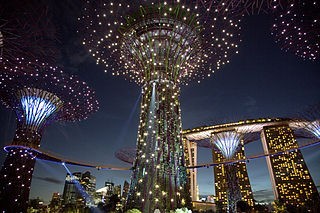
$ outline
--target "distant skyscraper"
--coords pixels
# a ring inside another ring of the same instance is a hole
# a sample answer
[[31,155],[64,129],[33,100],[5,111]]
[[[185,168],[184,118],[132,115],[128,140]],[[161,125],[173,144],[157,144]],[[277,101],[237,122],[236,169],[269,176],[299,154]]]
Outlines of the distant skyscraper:
[[122,202],[123,206],[124,206],[127,200],[127,198],[130,186],[129,182],[125,180],[123,185],[122,198]]
[[63,202],[62,202],[64,206],[73,206],[80,207],[85,205],[89,206],[94,204],[93,198],[94,196],[96,185],[96,179],[95,177],[91,175],[89,171],[88,171],[84,173],[78,172],[73,173],[72,175],[68,174],[66,176],[65,184],[63,194]]
[[49,205],[51,213],[52,212],[60,212],[61,204],[61,200],[62,202],[61,196],[58,192],[54,192],[52,196],[52,198]]
[[107,190],[107,194],[105,194],[109,197],[114,194],[114,183],[109,181],[107,181],[106,183],[105,181],[105,186]]
[[114,188],[114,193],[112,193],[118,195],[119,198],[121,198],[121,185],[116,185]]
[[88,195],[87,197],[86,195],[86,205],[93,205],[93,199],[96,189],[96,177],[92,175],[91,174],[89,171],[86,171],[86,172],[82,174],[81,183],[82,186],[85,191]]
[[312,195],[318,193],[315,185],[305,163],[301,152],[297,149],[293,151],[275,155],[271,155],[275,152],[275,153],[287,150],[298,148],[298,145],[294,137],[292,129],[287,125],[280,125],[276,126],[267,126],[263,127],[262,136],[262,142],[265,154],[271,154],[267,156],[267,163],[274,194],[276,199],[278,199],[288,204],[298,206],[304,205],[308,199],[309,201]]
[[[251,206],[253,206],[253,196],[251,187],[247,171],[246,163],[244,161],[235,163],[232,164],[235,168],[241,195],[241,200],[245,201]],[[227,195],[228,186],[227,181],[225,164],[221,164],[214,167],[215,190],[216,194],[216,201],[220,201],[224,207],[227,207],[228,202]],[[213,149],[213,161],[219,163],[217,162],[222,162],[226,160],[220,151],[216,149]],[[241,146],[235,155],[234,159],[244,159],[245,157],[244,152],[244,148],[243,143]]]
[[70,206],[68,205],[76,206],[79,204],[78,201],[78,199],[82,197],[79,190],[77,185],[81,180],[81,176],[82,176],[81,172],[76,172],[71,175],[69,174],[66,175],[65,184],[63,192],[63,200],[62,204],[65,206]]

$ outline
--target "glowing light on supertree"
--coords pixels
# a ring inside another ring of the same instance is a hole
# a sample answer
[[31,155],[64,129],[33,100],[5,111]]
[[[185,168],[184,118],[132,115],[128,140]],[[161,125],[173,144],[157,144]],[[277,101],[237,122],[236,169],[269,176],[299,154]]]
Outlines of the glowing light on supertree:
[[[239,148],[239,146],[243,140],[243,133],[238,132],[234,130],[228,130],[230,131],[213,132],[211,136],[211,143],[219,149],[224,157],[228,160],[232,159],[235,155],[236,152]],[[225,165],[227,184],[227,192],[228,208],[228,212],[237,212],[236,203],[241,200],[241,192],[237,175],[237,168],[235,164],[231,163]]]
[[65,75],[61,69],[37,62],[35,64],[22,59],[17,59],[15,67],[9,66],[5,64],[1,64],[0,83],[0,99],[5,106],[12,109],[16,112],[17,122],[17,127],[14,139],[11,145],[6,147],[8,154],[1,170],[0,179],[0,201],[1,205],[0,210],[10,212],[22,212],[26,211],[32,176],[36,156],[32,152],[22,147],[39,148],[42,134],[45,126],[54,121],[76,121],[86,119],[88,115],[94,112],[98,109],[98,104],[95,98],[95,93],[87,86],[85,82],[80,81],[77,77]]
[[264,13],[268,13],[282,7],[283,2],[288,1],[286,0],[198,0],[198,2],[202,4],[202,6],[209,9],[214,8],[215,8],[222,12],[227,12],[227,14],[230,10],[240,14],[259,14],[260,12]]
[[1,0],[0,5],[1,5],[0,12],[0,62],[5,61],[7,65],[16,62],[16,58],[27,58],[35,62],[36,59],[40,59],[52,63],[59,57],[57,43],[58,34],[55,26],[49,14],[47,7],[44,3],[34,0],[29,1],[25,0],[15,0],[9,1]]
[[145,212],[152,212],[156,209],[166,211],[189,205],[190,197],[187,180],[183,149],[179,98],[180,92],[180,85],[195,79],[201,80],[229,62],[229,56],[237,51],[239,39],[240,20],[231,13],[227,15],[222,15],[213,10],[207,11],[191,1],[141,1],[137,2],[127,1],[93,1],[87,0],[83,10],[83,15],[78,19],[81,23],[80,34],[84,36],[83,43],[98,63],[105,66],[105,72],[110,71],[115,75],[123,75],[142,86],[142,96],[140,120],[137,143],[137,153],[133,168],[130,191],[126,208],[137,208]]
[[272,33],[275,37],[276,42],[280,45],[283,50],[287,51],[292,52],[296,55],[304,59],[314,60],[318,60],[320,56],[320,2],[313,0],[308,1],[304,0],[291,0],[286,6],[284,10],[280,10],[275,19],[272,28]]

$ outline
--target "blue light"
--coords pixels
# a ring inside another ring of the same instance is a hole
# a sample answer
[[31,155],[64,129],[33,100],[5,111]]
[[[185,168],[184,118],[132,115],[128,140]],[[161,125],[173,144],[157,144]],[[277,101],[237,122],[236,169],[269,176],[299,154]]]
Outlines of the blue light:
[[40,126],[44,121],[46,119],[54,112],[58,109],[57,108],[53,103],[46,99],[37,97],[38,96],[22,96],[20,100],[21,100],[22,107],[24,111],[25,121],[26,124],[29,125]]
[[238,133],[234,131],[229,131],[227,132],[223,132],[217,133],[212,135],[211,142],[222,152],[223,156],[227,158],[227,159],[231,159],[235,153],[241,141],[241,135]]

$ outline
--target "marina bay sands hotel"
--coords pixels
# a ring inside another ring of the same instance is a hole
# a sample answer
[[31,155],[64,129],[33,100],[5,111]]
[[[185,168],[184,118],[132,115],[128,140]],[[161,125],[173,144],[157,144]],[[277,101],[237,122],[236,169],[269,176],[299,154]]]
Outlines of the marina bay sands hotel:
[[[188,173],[190,180],[192,201],[198,200],[197,175],[197,168],[202,167],[197,164],[197,146],[212,148],[213,163],[209,165],[201,165],[205,167],[213,166],[216,196],[214,201],[220,201],[223,205],[227,205],[226,163],[234,163],[236,166],[236,173],[239,183],[241,194],[241,199],[253,207],[253,195],[247,171],[247,157],[244,152],[244,145],[251,142],[261,140],[264,152],[262,156],[266,158],[269,173],[275,199],[278,199],[287,204],[297,206],[302,205],[314,195],[319,196],[315,185],[310,174],[301,152],[298,148],[297,138],[302,135],[293,130],[301,129],[301,122],[285,119],[258,119],[254,120],[248,120],[232,123],[201,127],[189,129],[183,131],[186,163],[189,168]],[[210,140],[212,132],[217,132],[230,131],[243,132],[245,136],[242,140],[232,162],[228,162]]]

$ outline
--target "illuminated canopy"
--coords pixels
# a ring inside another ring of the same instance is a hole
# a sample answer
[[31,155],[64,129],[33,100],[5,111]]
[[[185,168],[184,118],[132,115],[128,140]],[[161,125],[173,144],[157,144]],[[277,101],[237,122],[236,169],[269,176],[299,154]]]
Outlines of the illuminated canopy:
[[83,43],[99,64],[105,65],[105,71],[112,71],[114,75],[124,75],[135,82],[143,84],[151,78],[158,76],[160,71],[164,79],[172,78],[182,83],[195,79],[201,79],[211,74],[225,64],[229,62],[229,58],[232,54],[237,52],[237,48],[240,41],[240,18],[233,13],[223,15],[214,10],[208,11],[194,2],[173,0],[162,2],[146,0],[133,3],[123,0],[111,2],[101,0],[93,1],[87,0],[82,15],[79,19],[82,25],[78,30],[83,37]]
[[222,132],[212,133],[211,139],[211,143],[212,143],[221,151],[225,158],[230,159],[232,158],[236,151],[241,141],[242,135],[239,133],[235,131],[225,131],[227,132]]
[[[86,83],[81,81],[75,76],[67,76],[60,68],[51,66],[47,64],[38,62],[33,63],[23,59],[16,59],[15,66],[8,65],[5,63],[1,64],[0,83],[0,98],[4,105],[15,110],[19,121],[23,121],[25,124],[35,126],[39,124],[45,124],[44,120],[51,119],[66,121],[74,121],[86,119],[88,115],[94,112],[98,109],[98,103],[95,97],[95,92],[89,88]],[[55,113],[53,117],[51,115]]]

